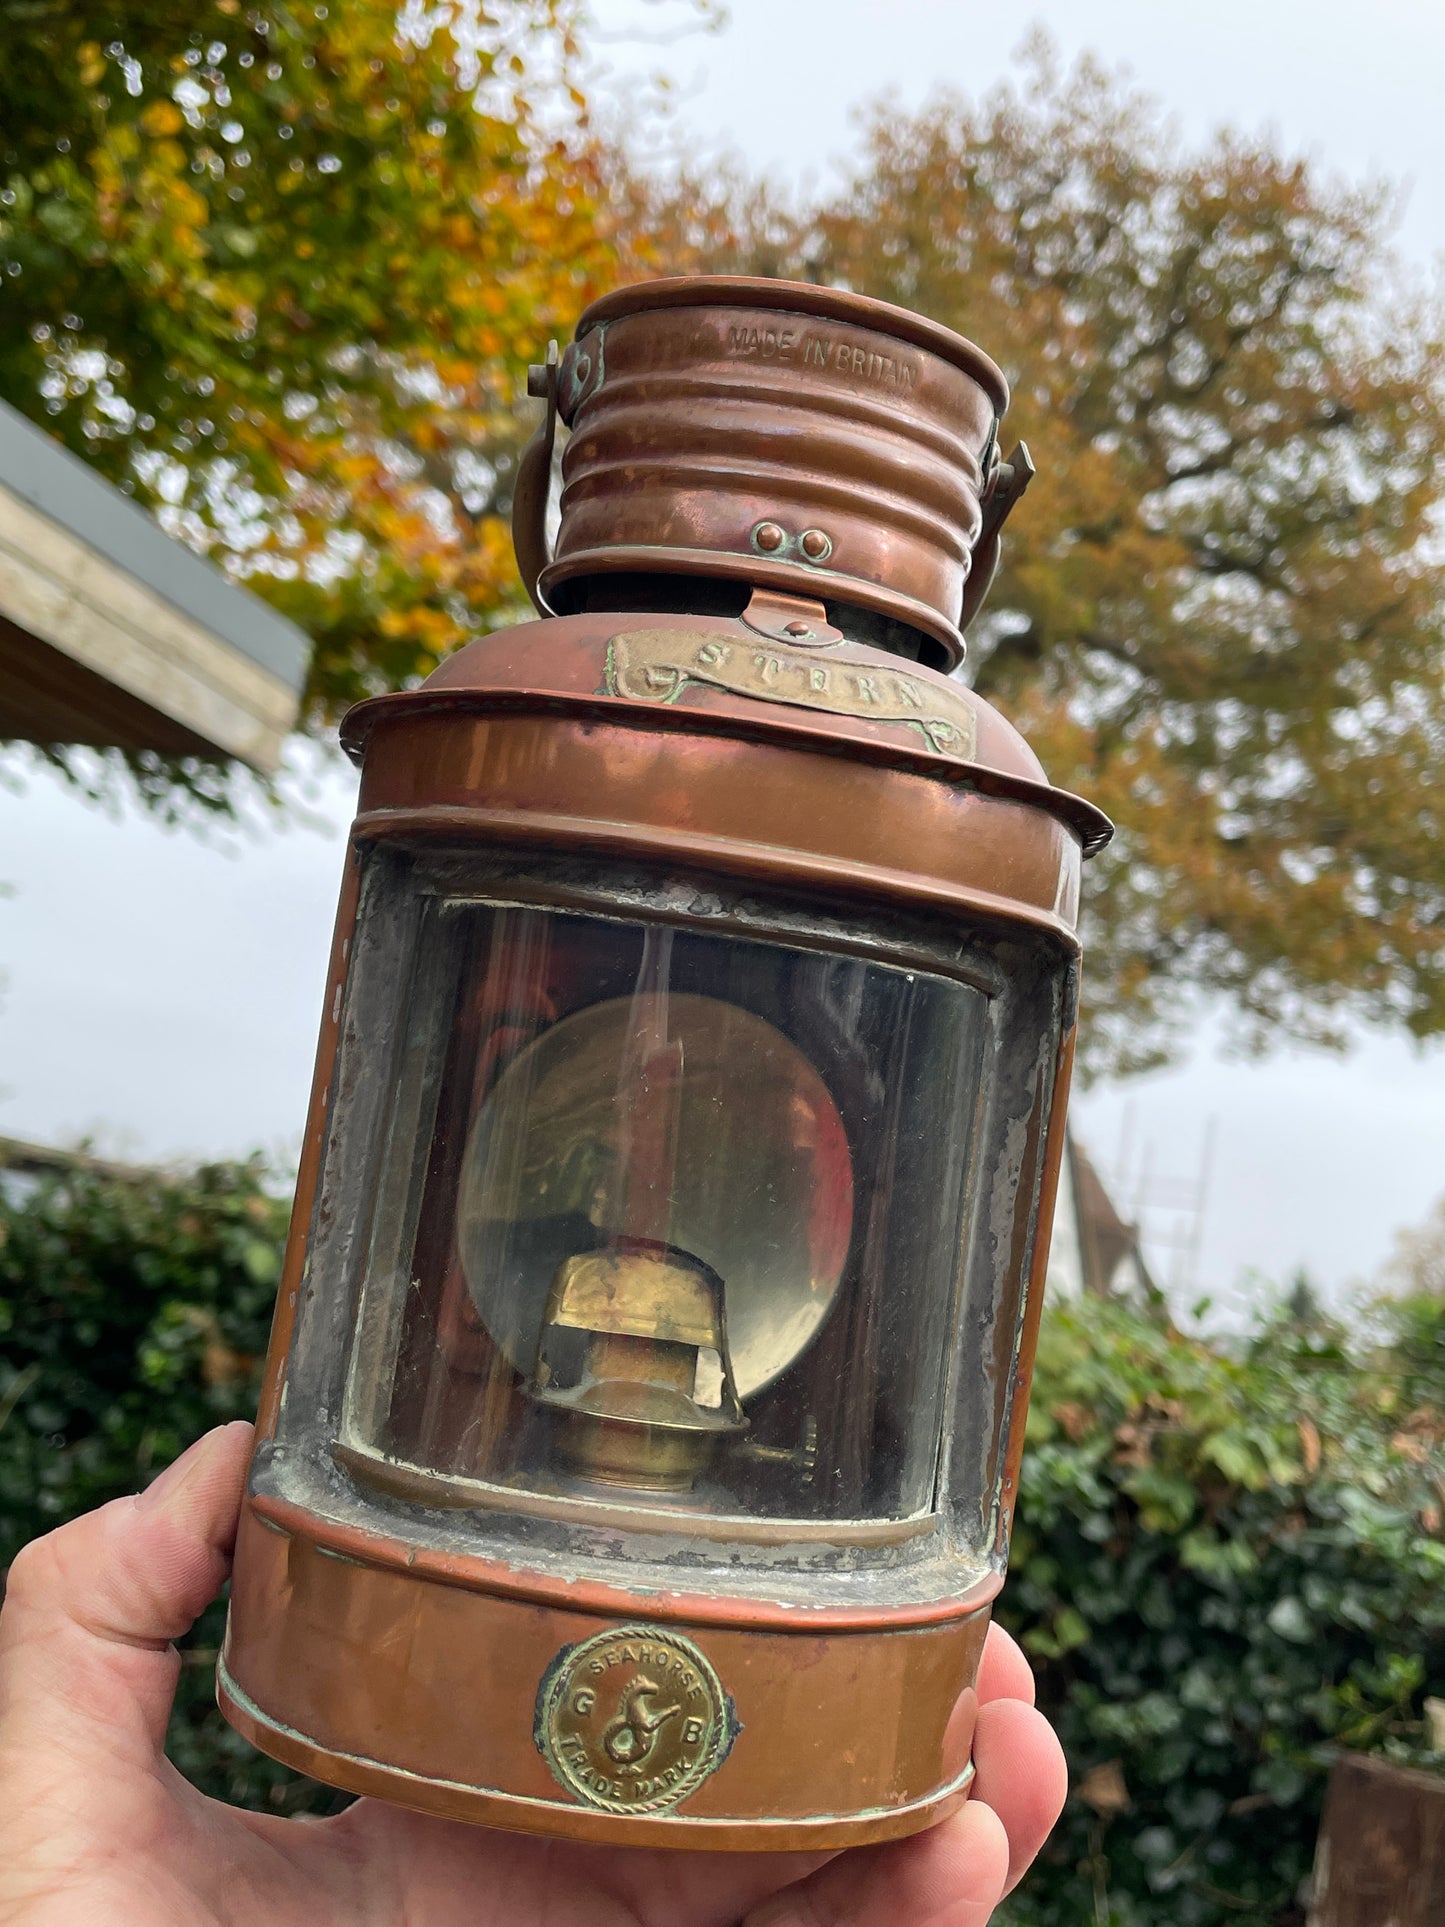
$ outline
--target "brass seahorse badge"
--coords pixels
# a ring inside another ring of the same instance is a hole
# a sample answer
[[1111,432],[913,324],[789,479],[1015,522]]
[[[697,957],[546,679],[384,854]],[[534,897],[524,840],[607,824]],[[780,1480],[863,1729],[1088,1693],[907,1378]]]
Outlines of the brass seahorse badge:
[[671,1629],[633,1625],[610,1629],[559,1653],[545,1674],[537,1697],[535,1741],[559,1783],[586,1804],[616,1812],[662,1812],[677,1806],[723,1763],[738,1729],[733,1710],[709,1661],[694,1643]]

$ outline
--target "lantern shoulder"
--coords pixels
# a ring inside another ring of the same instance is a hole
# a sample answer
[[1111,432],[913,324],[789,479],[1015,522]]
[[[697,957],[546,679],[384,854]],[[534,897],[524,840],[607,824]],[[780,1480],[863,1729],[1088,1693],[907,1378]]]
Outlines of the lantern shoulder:
[[850,639],[806,644],[766,636],[738,617],[617,610],[537,619],[480,636],[446,659],[418,689],[361,702],[342,721],[341,744],[359,762],[379,720],[422,712],[584,706],[660,727],[697,727],[768,736],[863,760],[896,758],[1042,806],[1076,832],[1086,857],[1107,843],[1113,826],[1092,804],[1053,787],[1027,741],[991,704],[951,676]]

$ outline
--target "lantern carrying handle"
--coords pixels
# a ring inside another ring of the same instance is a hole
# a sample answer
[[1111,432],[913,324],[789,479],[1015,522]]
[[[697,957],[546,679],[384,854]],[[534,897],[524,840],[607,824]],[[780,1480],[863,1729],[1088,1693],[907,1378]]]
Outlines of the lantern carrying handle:
[[982,499],[982,525],[973,552],[970,573],[965,583],[958,627],[965,632],[985,600],[999,565],[1002,525],[1033,479],[1036,471],[1026,443],[1020,441],[1006,460],[992,463]]
[[556,430],[559,369],[559,349],[555,339],[548,343],[545,363],[528,368],[528,395],[547,401],[546,414],[520,457],[513,493],[512,514],[512,537],[519,572],[530,599],[541,615],[550,614],[538,591],[539,578],[551,559],[546,531],[546,522]]

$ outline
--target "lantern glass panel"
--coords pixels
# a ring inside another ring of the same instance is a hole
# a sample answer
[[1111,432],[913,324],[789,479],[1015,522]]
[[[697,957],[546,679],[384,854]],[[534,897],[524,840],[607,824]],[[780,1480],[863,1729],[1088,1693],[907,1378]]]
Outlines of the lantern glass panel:
[[968,983],[820,948],[727,935],[674,924],[429,894],[423,901],[406,989],[337,1455],[354,1475],[425,1504],[515,1510],[561,1502],[811,1524],[857,1521],[908,1535],[934,1516],[988,999]]

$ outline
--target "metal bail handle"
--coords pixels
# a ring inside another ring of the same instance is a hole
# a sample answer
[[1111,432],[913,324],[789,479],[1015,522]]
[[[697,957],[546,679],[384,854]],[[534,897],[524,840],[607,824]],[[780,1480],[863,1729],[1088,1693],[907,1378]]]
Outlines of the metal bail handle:
[[1026,491],[1036,472],[1026,444],[1020,440],[1006,461],[996,463],[982,502],[982,525],[973,552],[969,574],[965,583],[958,627],[965,633],[987,597],[1000,562],[1002,526],[1014,506]]
[[539,577],[551,559],[546,536],[546,518],[550,490],[558,404],[559,353],[557,340],[548,341],[545,363],[528,368],[528,395],[547,401],[545,416],[520,457],[514,486],[511,524],[514,549],[521,579],[534,606],[542,616],[550,613],[538,594]]

